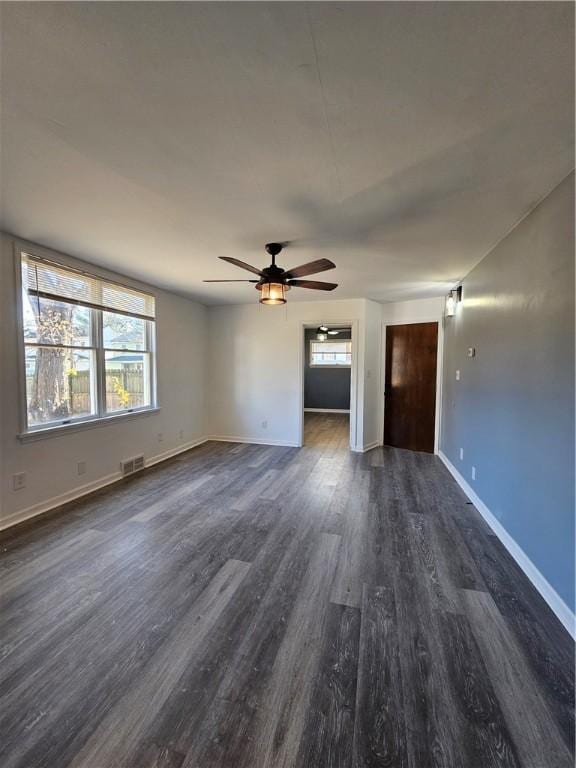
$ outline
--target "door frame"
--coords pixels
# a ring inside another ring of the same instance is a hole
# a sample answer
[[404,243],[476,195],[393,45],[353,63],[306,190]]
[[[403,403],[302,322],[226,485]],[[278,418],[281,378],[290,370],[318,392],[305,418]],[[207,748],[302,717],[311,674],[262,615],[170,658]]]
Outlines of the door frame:
[[443,316],[426,317],[388,322],[383,322],[381,340],[381,365],[380,380],[381,384],[380,403],[379,433],[383,444],[384,436],[385,400],[384,392],[386,377],[386,349],[387,326],[407,325],[427,323],[436,323],[438,328],[436,371],[436,391],[435,414],[434,443],[434,455],[438,454],[439,450],[442,416],[441,408],[442,402],[442,381],[444,337]]
[[323,324],[329,326],[345,326],[351,328],[352,353],[351,367],[350,410],[349,415],[350,419],[349,446],[352,452],[362,451],[362,446],[358,447],[358,426],[360,422],[358,388],[359,351],[358,347],[359,339],[359,320],[339,319],[328,319],[324,317],[314,322],[300,322],[299,327],[299,350],[298,354],[299,388],[298,430],[299,436],[299,447],[304,446],[304,385],[305,363],[304,347],[305,341],[305,331]]

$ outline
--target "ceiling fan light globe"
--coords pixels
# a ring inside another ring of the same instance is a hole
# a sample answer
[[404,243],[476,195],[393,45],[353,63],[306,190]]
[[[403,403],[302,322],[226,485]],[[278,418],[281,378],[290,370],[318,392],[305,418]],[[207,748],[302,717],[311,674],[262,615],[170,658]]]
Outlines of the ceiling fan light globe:
[[285,295],[287,288],[283,283],[266,282],[256,287],[261,291],[260,303],[271,306],[285,304],[286,300]]

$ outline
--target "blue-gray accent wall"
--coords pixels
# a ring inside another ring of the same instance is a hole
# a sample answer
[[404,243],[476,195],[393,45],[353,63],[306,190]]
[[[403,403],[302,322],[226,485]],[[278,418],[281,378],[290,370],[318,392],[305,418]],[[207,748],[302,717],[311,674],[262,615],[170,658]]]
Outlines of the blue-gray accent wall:
[[[574,276],[574,174],[563,182],[473,269],[463,282],[463,301],[454,317],[445,319],[441,449],[564,601],[574,609],[574,437]],[[476,357],[467,357],[468,347],[475,347]],[[471,479],[472,466],[476,467],[476,481]],[[460,447],[464,450],[463,462],[459,457]],[[456,381],[456,370],[460,370],[460,380]]]
[[[351,368],[340,369],[334,368],[310,368],[310,341],[316,338],[316,329],[305,329],[305,349],[304,356],[305,362],[304,385],[304,407],[308,408],[349,410],[350,405]],[[335,338],[345,340],[351,338],[351,329],[341,333]]]

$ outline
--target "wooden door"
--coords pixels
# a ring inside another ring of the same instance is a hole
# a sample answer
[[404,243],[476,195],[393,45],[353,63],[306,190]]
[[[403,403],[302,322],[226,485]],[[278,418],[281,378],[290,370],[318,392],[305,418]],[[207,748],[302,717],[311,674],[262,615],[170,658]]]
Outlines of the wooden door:
[[417,323],[413,324],[387,326],[386,332],[385,395],[385,412],[384,445],[420,451],[434,452],[438,323]]

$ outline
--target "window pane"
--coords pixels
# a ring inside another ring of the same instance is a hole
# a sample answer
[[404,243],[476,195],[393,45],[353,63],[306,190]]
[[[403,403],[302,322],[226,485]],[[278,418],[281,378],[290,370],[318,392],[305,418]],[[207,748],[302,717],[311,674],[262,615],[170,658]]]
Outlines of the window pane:
[[23,292],[23,306],[24,338],[25,342],[85,347],[92,346],[91,331],[91,322],[92,310],[88,308],[74,305],[63,302],[29,296],[27,292]]
[[148,353],[134,353],[118,351],[105,352],[106,384],[106,408],[108,412],[127,410],[151,405],[150,384],[150,362]]
[[89,350],[83,351],[54,347],[27,347],[25,353],[28,426],[34,426],[95,414],[93,379],[93,352]]
[[141,319],[119,314],[107,312],[103,312],[103,331],[104,347],[108,349],[127,349],[144,350],[147,348],[146,341],[146,329],[147,321]]
[[311,347],[310,364],[316,366],[336,366],[351,367],[351,341],[344,340],[339,342],[329,341],[325,342],[311,341]]

